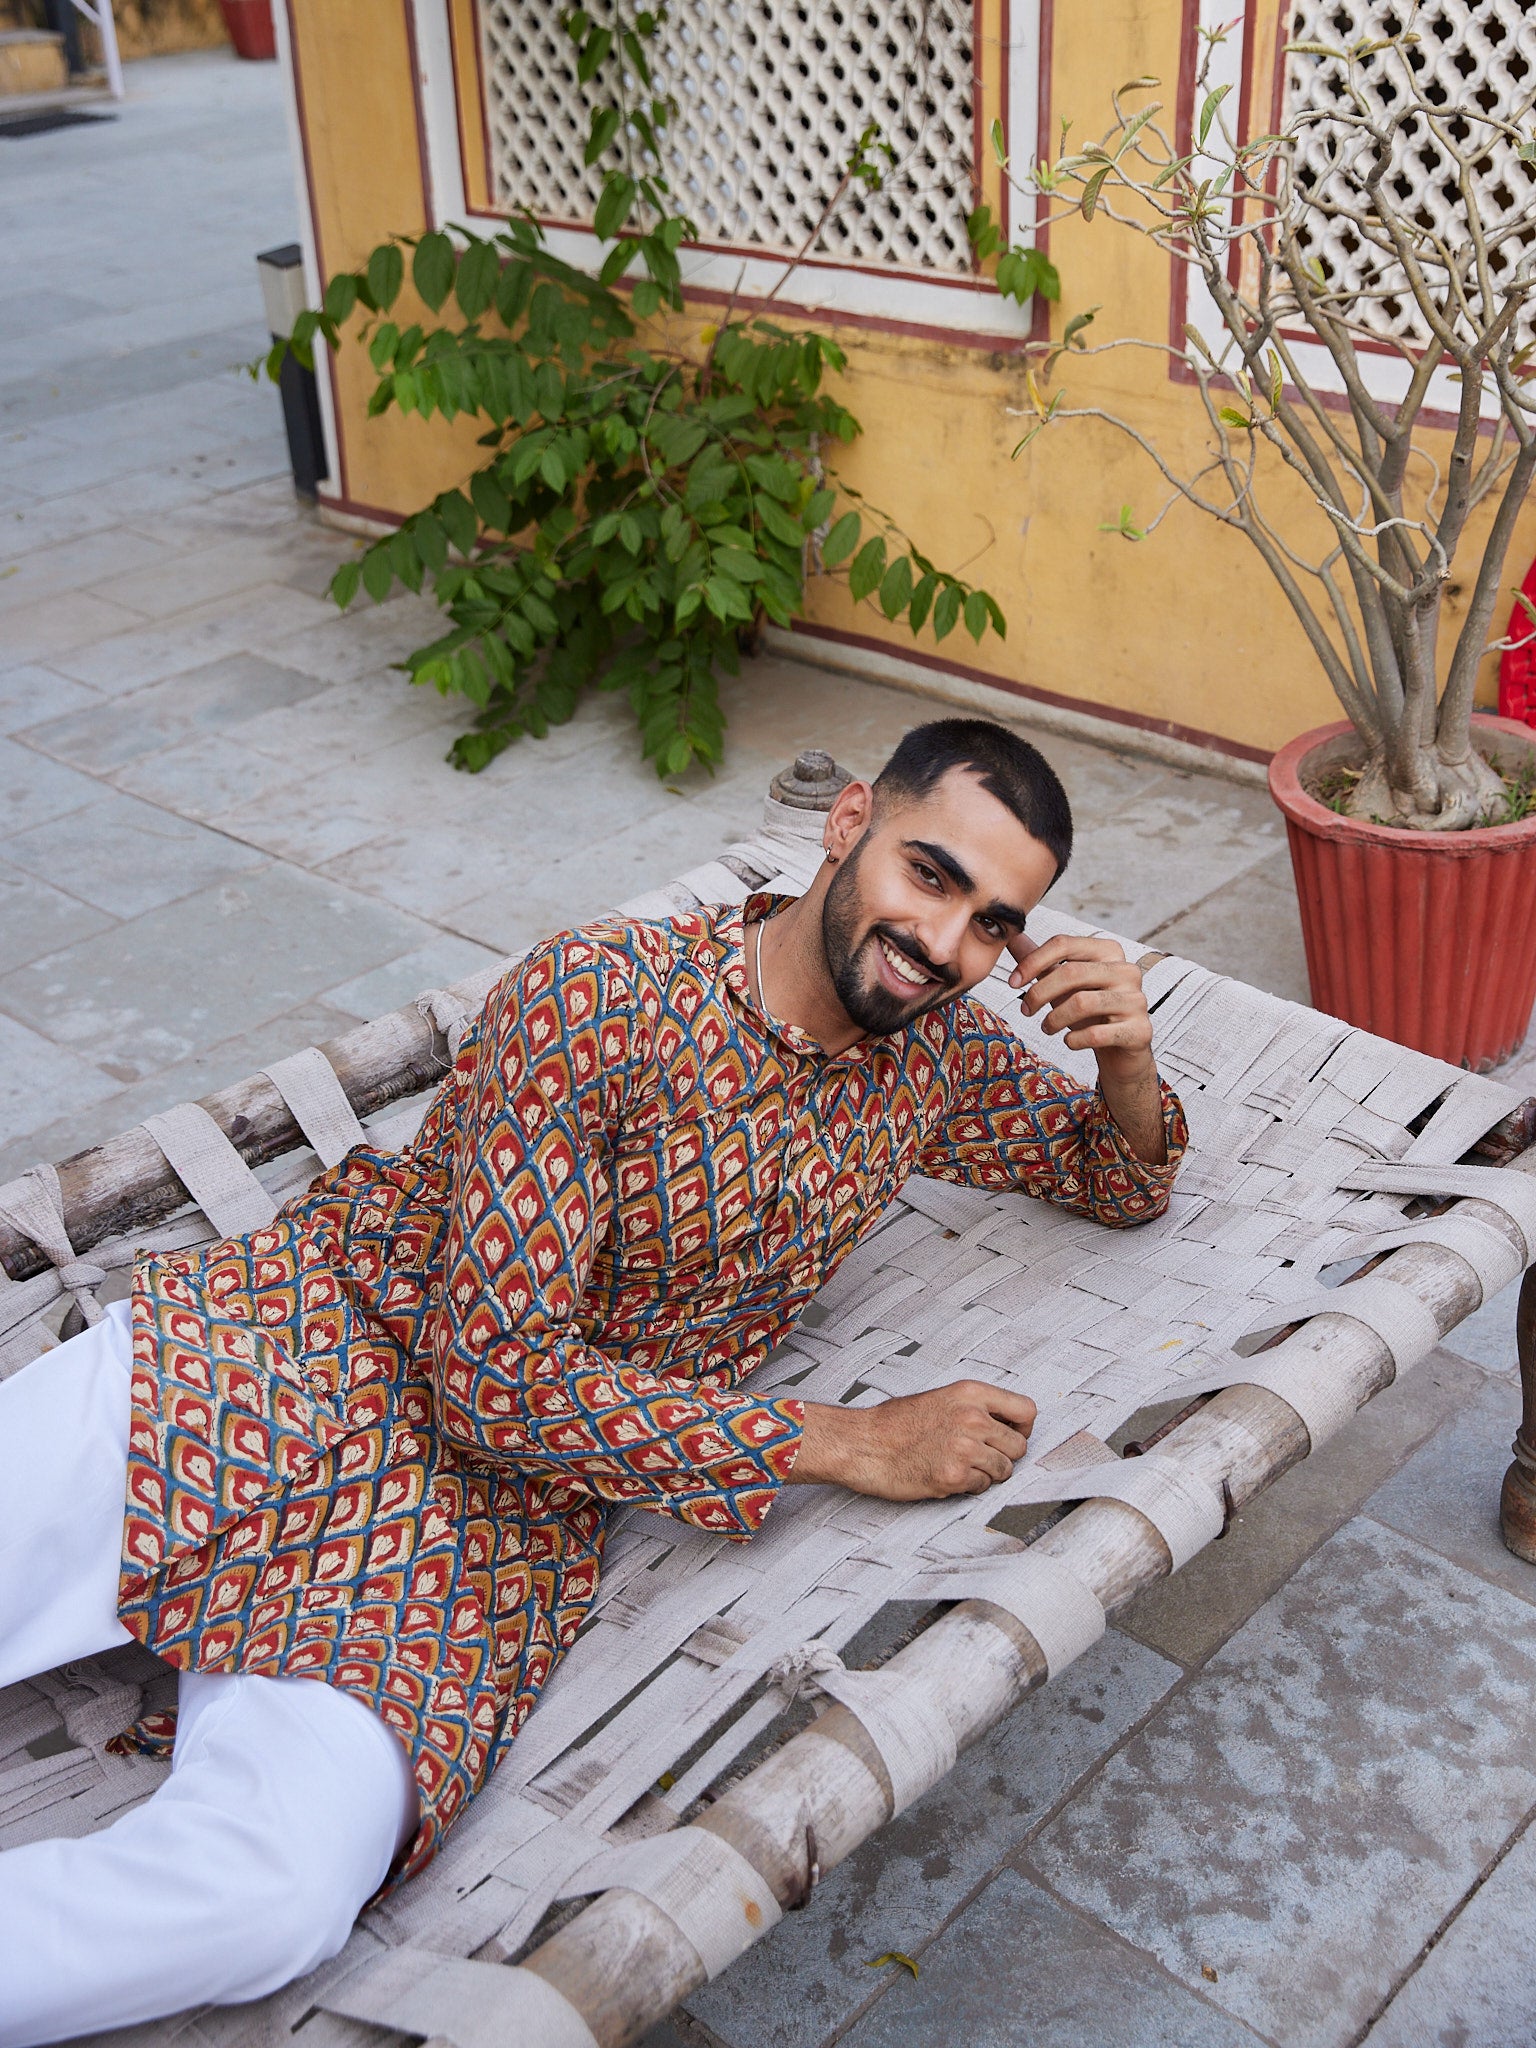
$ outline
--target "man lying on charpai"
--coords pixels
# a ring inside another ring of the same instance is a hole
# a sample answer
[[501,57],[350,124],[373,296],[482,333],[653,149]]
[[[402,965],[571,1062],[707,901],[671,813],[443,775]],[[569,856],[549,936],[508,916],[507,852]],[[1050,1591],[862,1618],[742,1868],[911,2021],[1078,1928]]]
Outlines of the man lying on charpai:
[[[1033,1403],[972,1380],[863,1409],[753,1396],[750,1375],[912,1173],[1033,1195],[1120,1228],[1161,1214],[1185,1141],[1183,1114],[1156,1074],[1140,973],[1108,939],[1029,940],[1026,920],[1068,861],[1072,820],[1060,781],[1034,747],[988,721],[947,718],[910,732],[875,781],[848,784],[824,820],[825,861],[805,894],[652,919],[611,918],[540,944],[497,985],[406,1152],[357,1147],[267,1227],[201,1251],[142,1258],[131,1302],[0,1385],[0,1686],[137,1639],[182,1672],[172,1773],[150,1800],[99,1833],[0,1853],[0,2048],[18,2048],[274,1990],[336,1952],[371,1895],[418,1870],[496,1766],[593,1601],[609,1509],[632,1502],[739,1541],[759,1529],[784,1484],[819,1481],[898,1501],[980,1491],[1007,1477],[1027,1446]],[[1029,1010],[1098,1060],[1099,1089],[1079,1089],[967,996],[1007,949]]]

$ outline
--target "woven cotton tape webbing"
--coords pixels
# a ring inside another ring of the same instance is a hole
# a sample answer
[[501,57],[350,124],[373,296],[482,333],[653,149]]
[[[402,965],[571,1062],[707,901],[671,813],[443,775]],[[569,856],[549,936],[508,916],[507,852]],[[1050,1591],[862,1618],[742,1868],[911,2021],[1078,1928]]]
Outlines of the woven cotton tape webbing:
[[1355,1167],[1339,1176],[1338,1187],[1348,1190],[1478,1199],[1494,1205],[1510,1217],[1525,1239],[1525,1264],[1536,1262],[1536,1175],[1489,1167],[1392,1162]]
[[915,1578],[903,1592],[908,1598],[984,1599],[1012,1614],[1029,1632],[1045,1657],[1049,1676],[1053,1677],[1101,1637],[1107,1624],[1104,1610],[1096,1595],[1071,1568],[1048,1554],[1030,1548],[1016,1553],[981,1558]]
[[183,1103],[166,1112],[145,1118],[142,1127],[158,1146],[192,1198],[222,1235],[235,1236],[270,1225],[276,1214],[276,1204],[210,1115],[197,1104]]
[[1029,1485],[1014,1494],[1014,1498],[1041,1501],[1115,1499],[1138,1510],[1154,1525],[1170,1552],[1173,1569],[1178,1569],[1223,1530],[1225,1518],[1223,1503],[1210,1487],[1172,1461],[1155,1453],[1123,1460],[1112,1457],[1085,1467],[1058,1471],[1042,1467]]
[[576,2048],[598,2048],[594,2036],[579,2012],[545,1979],[526,1969],[451,1958],[412,1947],[378,1954],[316,2001],[327,2012],[404,2032],[445,2040],[457,2048]]
[[567,1898],[619,1888],[640,1894],[669,1919],[697,1953],[708,1977],[713,1979],[782,1916],[777,1899],[757,1869],[730,1844],[707,1830],[691,1826],[606,1850],[565,1882],[558,1895]]
[[801,1690],[819,1690],[844,1707],[859,1721],[879,1756],[891,1788],[893,1818],[937,1782],[954,1766],[957,1750],[954,1730],[943,1703],[928,1685],[895,1669],[849,1670],[832,1650],[812,1645],[781,1658],[769,1673],[791,1699]]
[[334,1069],[320,1048],[309,1047],[262,1070],[280,1093],[312,1149],[325,1167],[334,1167],[353,1146],[364,1142],[365,1133]]

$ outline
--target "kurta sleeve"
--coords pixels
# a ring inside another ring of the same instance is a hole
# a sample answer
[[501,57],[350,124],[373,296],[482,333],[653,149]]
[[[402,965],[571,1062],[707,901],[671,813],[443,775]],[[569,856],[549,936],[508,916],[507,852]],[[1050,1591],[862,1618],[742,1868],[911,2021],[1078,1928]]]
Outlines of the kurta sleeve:
[[801,1438],[802,1404],[792,1400],[762,1401],[707,1381],[680,1393],[677,1382],[608,1354],[587,1341],[576,1321],[584,1285],[610,1220],[613,1146],[647,1025],[625,965],[612,949],[574,934],[537,949],[492,991],[464,1092],[445,1253],[444,1295],[433,1355],[440,1425],[461,1448],[516,1471],[564,1478],[602,1499],[660,1508],[709,1531],[744,1539],[761,1524],[792,1464]]
[[1155,1166],[1140,1159],[1127,1144],[1098,1089],[1082,1088],[1059,1069],[1038,1059],[1022,1041],[995,1022],[966,1034],[963,1080],[923,1149],[919,1169],[930,1177],[994,1189],[1016,1189],[1111,1227],[1130,1227],[1162,1214],[1189,1137],[1182,1107],[1173,1091],[1161,1081],[1167,1163]]

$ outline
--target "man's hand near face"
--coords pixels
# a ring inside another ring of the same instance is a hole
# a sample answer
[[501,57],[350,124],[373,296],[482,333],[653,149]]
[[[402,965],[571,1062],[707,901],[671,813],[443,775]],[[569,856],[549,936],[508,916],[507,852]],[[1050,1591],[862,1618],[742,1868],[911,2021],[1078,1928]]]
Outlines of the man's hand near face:
[[837,1483],[862,1494],[899,1502],[981,1492],[1009,1476],[1025,1451],[1037,1411],[1034,1401],[975,1380],[963,1380],[926,1393],[890,1399],[873,1408],[854,1408],[807,1403],[804,1415],[804,1435],[790,1476],[793,1483]]
[[1018,964],[1009,978],[1010,987],[1025,990],[1024,1007],[1031,1016],[1046,1012],[1042,1027],[1047,1034],[1063,1034],[1066,1047],[1094,1051],[1105,1104],[1132,1151],[1148,1164],[1163,1164],[1167,1157],[1162,1098],[1152,1051],[1152,1027],[1139,967],[1126,960],[1120,944],[1107,938],[1059,936],[1037,945],[1021,932],[1006,947]]

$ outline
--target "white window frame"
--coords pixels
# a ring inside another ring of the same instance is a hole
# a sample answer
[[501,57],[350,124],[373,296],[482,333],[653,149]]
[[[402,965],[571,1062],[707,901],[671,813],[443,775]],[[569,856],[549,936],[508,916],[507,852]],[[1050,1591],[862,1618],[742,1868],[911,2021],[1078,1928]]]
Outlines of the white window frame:
[[[1029,311],[1002,297],[990,280],[907,275],[815,260],[799,266],[774,299],[775,306],[798,313],[849,315],[869,322],[1019,341],[1028,333]],[[449,24],[449,0],[412,0],[423,138],[431,186],[429,212],[434,226],[484,234],[489,223],[468,211],[463,178],[455,78]],[[1007,65],[1007,149],[1015,162],[1033,163],[1039,147],[1041,0],[1003,0]],[[727,299],[734,293],[746,307],[767,297],[789,268],[784,258],[702,250],[685,244],[679,253],[685,291]],[[600,266],[603,246],[588,230],[546,227],[547,246],[555,256],[591,274]]]
[[[1233,121],[1241,101],[1243,82],[1250,76],[1250,37],[1255,9],[1248,5],[1234,24],[1232,16],[1233,0],[1199,0],[1198,21],[1203,29],[1229,28],[1228,40],[1215,52],[1210,71],[1210,87],[1226,84],[1232,87],[1222,111],[1231,106]],[[1411,363],[1387,343],[1358,349],[1366,389],[1379,403],[1395,406],[1408,391],[1413,372]],[[1300,373],[1318,394],[1343,395],[1347,387],[1328,350],[1298,327],[1281,330]],[[1219,351],[1228,333],[1201,274],[1173,258],[1172,262],[1186,277],[1184,317]],[[1443,367],[1431,375],[1424,412],[1453,423],[1459,408],[1461,387],[1451,368]],[[1495,396],[1486,394],[1482,417],[1493,420],[1499,411]],[[1268,128],[1267,116],[1252,115],[1256,133]],[[1285,20],[1289,20],[1290,0],[1281,0]],[[1260,79],[1274,85],[1265,66]],[[1283,53],[1276,52],[1275,61],[1284,62]]]

